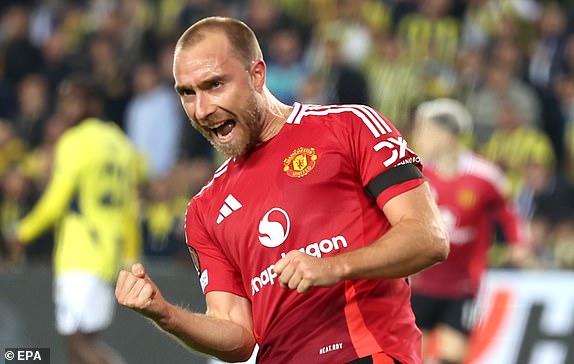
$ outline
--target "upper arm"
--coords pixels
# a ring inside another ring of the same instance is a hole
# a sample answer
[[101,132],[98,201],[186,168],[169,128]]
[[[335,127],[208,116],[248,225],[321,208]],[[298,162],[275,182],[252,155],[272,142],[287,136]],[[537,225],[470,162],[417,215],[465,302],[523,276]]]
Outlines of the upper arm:
[[206,294],[207,314],[209,316],[225,320],[228,320],[239,325],[248,331],[253,333],[253,324],[251,310],[251,302],[246,298],[232,293],[220,291],[211,291]]
[[424,223],[446,231],[438,208],[430,190],[428,182],[424,182],[416,187],[400,194],[390,199],[383,207],[383,211],[389,222],[393,226],[405,219],[413,219],[424,222]]

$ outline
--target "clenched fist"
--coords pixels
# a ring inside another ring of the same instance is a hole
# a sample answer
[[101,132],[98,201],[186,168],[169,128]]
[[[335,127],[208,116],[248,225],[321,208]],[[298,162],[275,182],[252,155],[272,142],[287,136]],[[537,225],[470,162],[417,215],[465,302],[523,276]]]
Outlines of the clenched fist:
[[169,307],[169,305],[162,295],[158,288],[145,272],[143,265],[139,263],[134,263],[130,271],[124,270],[120,271],[116,285],[115,294],[117,301],[122,305],[132,309],[149,318],[157,322],[166,317]]
[[289,252],[281,259],[276,262],[274,266],[274,270],[277,274],[281,285],[297,291],[300,293],[305,293],[315,286],[322,287],[326,287],[337,283],[341,280],[335,272],[335,267],[325,258],[318,258],[295,250]]

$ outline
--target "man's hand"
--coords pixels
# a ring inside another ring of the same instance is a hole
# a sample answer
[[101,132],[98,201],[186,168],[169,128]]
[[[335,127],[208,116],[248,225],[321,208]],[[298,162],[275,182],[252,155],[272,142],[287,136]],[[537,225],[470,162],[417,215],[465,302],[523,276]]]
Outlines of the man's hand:
[[291,289],[295,289],[300,293],[308,292],[313,286],[326,287],[338,283],[341,279],[336,271],[336,267],[331,263],[330,258],[318,258],[301,252],[297,250],[293,250],[286,254],[285,257],[275,263],[274,269],[278,276],[280,282],[283,287],[287,287]]
[[117,301],[122,305],[134,310],[158,323],[162,320],[166,318],[169,312],[169,304],[164,298],[158,288],[145,272],[143,265],[139,263],[134,263],[130,271],[122,270],[119,274],[116,286],[115,293]]
[[20,263],[24,259],[25,247],[18,238],[16,231],[16,227],[11,227],[13,228],[7,230],[4,234],[4,239],[6,243],[8,250],[8,260],[13,263]]

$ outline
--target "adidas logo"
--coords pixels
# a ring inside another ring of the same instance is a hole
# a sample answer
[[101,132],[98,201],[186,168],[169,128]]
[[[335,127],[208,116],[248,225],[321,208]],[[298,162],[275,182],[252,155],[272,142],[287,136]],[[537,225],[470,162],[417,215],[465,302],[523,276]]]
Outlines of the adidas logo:
[[219,211],[219,214],[217,218],[216,223],[219,224],[227,217],[232,213],[236,211],[242,207],[242,205],[233,195],[229,194],[226,198],[223,205],[222,206]]

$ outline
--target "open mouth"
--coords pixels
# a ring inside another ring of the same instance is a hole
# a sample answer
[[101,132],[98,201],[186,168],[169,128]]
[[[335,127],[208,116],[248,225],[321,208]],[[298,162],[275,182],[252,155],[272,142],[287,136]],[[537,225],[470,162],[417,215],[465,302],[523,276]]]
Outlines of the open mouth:
[[220,141],[226,141],[226,140],[231,138],[231,133],[236,125],[236,121],[231,119],[227,120],[220,124],[212,128],[210,128],[211,130]]

